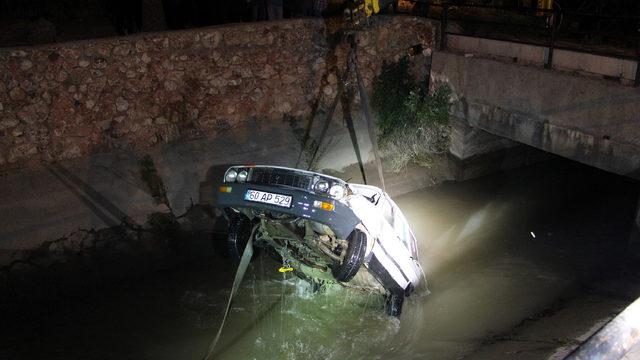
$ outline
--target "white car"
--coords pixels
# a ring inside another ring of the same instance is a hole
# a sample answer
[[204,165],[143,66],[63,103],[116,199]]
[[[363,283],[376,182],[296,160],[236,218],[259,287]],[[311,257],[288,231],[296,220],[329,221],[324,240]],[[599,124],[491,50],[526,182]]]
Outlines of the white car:
[[350,183],[334,177],[309,171],[283,167],[250,165],[230,167],[226,172],[217,196],[217,205],[224,209],[230,220],[228,247],[231,255],[239,259],[250,237],[255,246],[265,248],[283,262],[282,271],[292,270],[297,275],[318,285],[331,282],[386,294],[386,312],[393,316],[400,316],[403,302],[424,279],[424,273],[419,263],[416,240],[402,212],[389,196],[377,187]]

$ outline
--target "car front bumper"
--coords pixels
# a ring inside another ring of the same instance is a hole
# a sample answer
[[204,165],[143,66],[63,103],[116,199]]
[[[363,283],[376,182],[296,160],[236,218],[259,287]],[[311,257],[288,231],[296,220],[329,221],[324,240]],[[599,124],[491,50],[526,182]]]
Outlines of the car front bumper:
[[[320,223],[328,226],[340,239],[346,239],[355,227],[361,221],[350,208],[342,203],[329,198],[316,195],[300,190],[277,186],[271,186],[243,183],[224,183],[217,189],[217,206],[221,208],[251,208],[288,214]],[[292,196],[291,207],[287,208],[274,205],[250,201],[245,200],[245,192],[250,189],[284,195]],[[333,210],[326,210],[314,207],[314,201],[319,201],[333,203]],[[222,192],[222,188],[231,188],[230,190],[226,189]]]

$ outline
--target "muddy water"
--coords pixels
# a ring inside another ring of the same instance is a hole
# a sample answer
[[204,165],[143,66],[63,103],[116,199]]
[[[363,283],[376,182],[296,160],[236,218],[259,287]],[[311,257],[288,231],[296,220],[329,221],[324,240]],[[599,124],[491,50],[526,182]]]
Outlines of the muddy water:
[[[278,264],[266,256],[257,257],[249,269],[230,314],[214,359],[438,359],[473,358],[473,351],[493,336],[505,333],[519,323],[563,298],[578,296],[590,286],[607,277],[623,260],[626,240],[638,195],[636,183],[564,161],[557,161],[463,183],[453,183],[396,198],[418,237],[421,261],[429,279],[429,288],[411,296],[405,304],[401,320],[384,316],[380,297],[333,288],[316,294],[303,282],[290,275],[277,273]],[[233,266],[223,259],[216,258],[181,269],[161,272],[151,277],[124,283],[114,289],[89,291],[73,301],[60,300],[47,309],[12,323],[16,330],[5,336],[4,355],[14,358],[63,358],[200,359],[205,353],[209,342],[215,334],[233,273]]]

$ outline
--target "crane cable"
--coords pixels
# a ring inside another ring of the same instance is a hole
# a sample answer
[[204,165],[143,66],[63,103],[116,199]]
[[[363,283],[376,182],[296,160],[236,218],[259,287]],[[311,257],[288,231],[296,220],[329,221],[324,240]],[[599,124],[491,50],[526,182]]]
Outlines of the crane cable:
[[[381,158],[379,152],[377,138],[375,131],[375,126],[364,82],[358,67],[357,61],[356,42],[353,34],[349,34],[349,40],[351,47],[348,58],[346,68],[340,80],[343,86],[339,87],[335,98],[330,108],[316,145],[308,164],[310,168],[316,159],[317,154],[322,143],[327,133],[328,128],[331,122],[338,100],[341,95],[350,70],[354,71],[356,75],[358,91],[360,96],[361,106],[367,125],[368,134],[371,142],[376,166],[381,185],[382,190],[386,192],[384,177]],[[366,178],[362,165],[361,170],[364,181],[366,185]],[[354,145],[357,154],[359,154],[357,140]],[[307,146],[306,141],[304,141],[303,147]],[[343,112],[348,110],[343,109]]]
[[368,94],[367,94],[361,74],[357,65],[357,55],[355,49],[356,46],[355,39],[352,38],[353,56],[353,63],[357,78],[357,82],[360,96],[362,110],[367,122],[367,127],[374,154],[374,156],[382,190],[386,192],[382,163],[378,148],[377,136],[375,132],[375,128],[369,102]]

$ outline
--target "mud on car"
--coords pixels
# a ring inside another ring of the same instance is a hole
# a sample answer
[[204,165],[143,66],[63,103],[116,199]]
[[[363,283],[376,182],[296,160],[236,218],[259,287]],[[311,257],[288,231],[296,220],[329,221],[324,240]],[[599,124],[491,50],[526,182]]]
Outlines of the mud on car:
[[294,270],[296,275],[315,284],[338,283],[344,286],[385,294],[386,300],[386,310],[389,315],[400,316],[405,297],[424,281],[424,273],[419,263],[416,240],[402,212],[389,196],[377,187],[346,182],[338,178],[314,172],[284,167],[255,166],[232,166],[226,172],[218,191],[217,206],[223,208],[229,220],[228,250],[232,257],[240,258],[249,239],[259,248],[263,248],[283,262],[283,268]]

